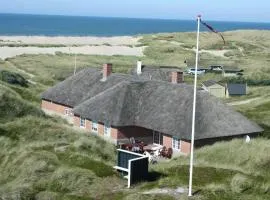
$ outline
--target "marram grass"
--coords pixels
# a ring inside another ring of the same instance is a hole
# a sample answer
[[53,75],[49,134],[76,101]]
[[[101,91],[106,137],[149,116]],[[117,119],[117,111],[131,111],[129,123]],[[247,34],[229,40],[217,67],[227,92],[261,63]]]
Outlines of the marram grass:
[[[197,194],[190,198],[185,194],[178,196],[174,194],[142,194],[150,189],[183,187],[187,190],[189,167],[189,157],[182,157],[151,166],[149,181],[136,185],[130,190],[126,190],[126,181],[119,177],[112,168],[116,160],[116,150],[113,145],[97,137],[79,132],[74,129],[63,120],[55,117],[45,116],[39,107],[39,97],[40,93],[73,73],[74,67],[74,55],[58,53],[54,55],[23,55],[0,61],[1,68],[7,70],[18,73],[33,82],[26,88],[0,81],[0,199],[23,199],[52,200],[65,199],[70,200],[115,199],[209,199],[213,200],[226,199],[237,199],[254,200],[270,199],[270,178],[269,169],[270,163],[269,150],[269,139],[263,138],[252,139],[248,145],[241,139],[217,143],[211,146],[207,146],[195,151],[194,184],[194,190]],[[77,70],[87,67],[101,67],[103,63],[112,62],[114,66],[114,72],[126,73],[135,66],[138,59],[142,60],[143,64],[156,65],[175,65],[186,69],[185,58],[190,66],[194,66],[195,33],[173,33],[167,34],[144,35],[140,45],[145,47],[145,56],[141,57],[129,56],[97,56],[77,55]],[[236,31],[223,33],[228,43],[224,48],[231,51],[222,57],[217,57],[210,53],[202,53],[200,59],[200,65],[205,66],[219,64],[238,67],[244,70],[244,77],[258,80],[269,79],[270,75],[268,70],[269,62],[270,35],[269,31]],[[236,97],[225,101],[240,101],[260,97],[255,102],[234,106],[245,115],[263,125],[266,130],[265,135],[269,134],[269,86],[262,87],[249,87],[249,94],[245,97]],[[201,36],[201,49],[219,51],[222,46],[215,34],[204,32]],[[221,79],[221,74],[209,74],[199,79],[200,83],[207,79]],[[192,83],[194,77],[186,77],[187,83]]]

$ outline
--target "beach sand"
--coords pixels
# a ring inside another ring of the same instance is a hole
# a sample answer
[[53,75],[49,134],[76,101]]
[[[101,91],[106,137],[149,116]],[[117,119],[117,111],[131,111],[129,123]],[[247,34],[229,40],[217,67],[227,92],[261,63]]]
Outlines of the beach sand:
[[9,43],[26,44],[50,44],[77,45],[101,45],[107,43],[113,45],[136,45],[141,38],[141,37],[124,36],[108,37],[96,37],[88,36],[84,37],[60,36],[51,37],[47,36],[0,36],[0,41],[3,42]]
[[[0,36],[0,58],[3,59],[19,55],[26,54],[54,54],[57,52],[76,54],[97,55],[124,55],[139,56],[143,56],[143,51],[145,47],[141,46],[137,47],[135,46],[139,44],[140,37],[123,36],[115,37],[67,37],[61,36],[57,37],[35,36]],[[52,47],[43,47],[39,47],[39,45],[51,45]],[[63,45],[63,47],[54,47],[52,45]],[[21,45],[28,45],[24,46]]]

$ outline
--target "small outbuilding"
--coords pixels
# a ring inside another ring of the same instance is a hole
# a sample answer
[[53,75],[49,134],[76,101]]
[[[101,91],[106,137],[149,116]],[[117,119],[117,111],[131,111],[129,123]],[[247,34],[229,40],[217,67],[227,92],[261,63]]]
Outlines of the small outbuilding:
[[225,98],[226,96],[226,86],[214,80],[208,80],[202,83],[202,87],[205,91],[209,92],[211,95],[221,98]]
[[228,97],[231,96],[239,96],[246,95],[247,93],[247,84],[245,83],[228,83],[227,86],[227,90],[226,92]]

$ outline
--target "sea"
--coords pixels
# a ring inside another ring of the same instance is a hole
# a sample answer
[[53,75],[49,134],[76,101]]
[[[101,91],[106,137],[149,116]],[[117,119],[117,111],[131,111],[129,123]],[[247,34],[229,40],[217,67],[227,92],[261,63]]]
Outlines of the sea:
[[[196,31],[196,19],[192,20],[145,19],[125,18],[97,17],[71,16],[36,15],[24,14],[0,14],[0,35],[13,36],[22,35],[33,36],[31,35],[54,36],[125,36],[131,36],[143,34],[173,32],[191,32]],[[242,22],[209,21],[206,21],[219,31],[226,31],[247,29],[270,30],[270,23]],[[204,27],[202,27],[202,31],[204,31]]]

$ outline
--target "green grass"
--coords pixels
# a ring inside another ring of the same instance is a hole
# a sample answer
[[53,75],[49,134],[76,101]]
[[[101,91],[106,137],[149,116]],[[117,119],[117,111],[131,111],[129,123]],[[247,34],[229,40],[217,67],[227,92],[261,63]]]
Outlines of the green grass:
[[112,168],[113,163],[115,163],[115,154],[111,153],[115,151],[115,147],[94,136],[87,136],[72,129],[65,125],[59,124],[53,119],[45,117],[33,117],[27,116],[0,126],[1,137],[0,144],[1,145],[0,162],[1,175],[0,180],[0,196],[3,197],[8,193],[12,196],[18,193],[25,198],[33,198],[40,192],[44,191],[53,192],[60,196],[71,194],[75,197],[93,196],[95,192],[93,189],[99,183],[98,180],[102,178],[108,177],[108,180],[112,179],[120,183],[122,180],[118,178]]
[[[193,177],[193,191],[197,193],[196,196],[200,199],[250,199],[254,198],[263,199],[268,199],[270,196],[270,176],[268,167],[270,162],[270,158],[268,154],[264,153],[269,151],[269,141],[262,138],[254,139],[249,144],[245,144],[244,140],[236,139],[229,142],[223,142],[217,143],[211,146],[206,146],[196,151],[194,160],[195,162]],[[189,176],[189,158],[181,157],[168,162],[162,163],[152,167],[152,171],[163,174],[157,181],[141,184],[141,190],[148,190],[152,188],[176,188],[180,186],[187,188]]]
[[[226,41],[225,47],[220,37],[215,34],[207,32],[202,32],[200,40],[200,48],[202,49],[219,51],[221,49],[227,49],[232,51],[225,54],[225,57],[216,57],[213,55],[204,53],[200,55],[200,66],[205,66],[216,64],[238,67],[245,70],[245,76],[254,77],[255,75],[260,78],[267,75],[267,79],[269,79],[269,72],[265,73],[266,72],[261,73],[261,69],[268,69],[269,63],[268,54],[270,46],[269,42],[261,42],[264,41],[268,41],[270,37],[269,31],[236,31],[232,32],[227,32],[223,33]],[[176,65],[180,67],[185,67],[184,60],[187,60],[189,66],[194,66],[195,60],[194,51],[190,50],[195,47],[196,33],[172,33],[170,34],[166,34],[146,35],[141,39],[141,43],[148,46],[145,51],[146,57],[142,60],[148,63],[154,64],[153,63],[165,65]]]
[[[257,98],[257,100],[233,107],[262,126],[265,130],[261,137],[252,140],[250,144],[245,144],[243,140],[239,139],[207,146],[195,151],[195,161],[193,186],[196,193],[192,198],[188,198],[186,194],[179,196],[171,194],[142,194],[152,188],[175,188],[188,186],[189,157],[182,157],[150,167],[151,176],[148,182],[137,184],[131,189],[126,189],[126,181],[119,177],[112,168],[116,160],[116,150],[113,145],[93,135],[89,135],[72,128],[65,120],[55,117],[46,116],[40,109],[40,93],[73,73],[74,65],[74,56],[58,53],[54,55],[24,55],[0,61],[0,68],[20,75],[36,84],[29,83],[27,88],[0,81],[0,172],[0,199],[68,199],[72,200],[101,199],[165,199],[253,199],[270,199],[270,176],[269,171],[270,159],[269,155],[270,121],[270,106],[269,102],[270,86],[259,86],[249,87],[249,92],[247,96],[224,99],[225,103],[241,101]],[[232,50],[223,57],[216,57],[208,53],[200,54],[200,65],[205,66],[213,64],[221,64],[238,67],[244,70],[244,77],[256,80],[269,80],[270,75],[269,64],[270,33],[266,31],[237,31],[223,33],[227,43],[224,48],[219,37],[211,33],[201,33],[201,48],[211,50],[225,49]],[[191,49],[195,47],[196,33],[173,33],[167,34],[143,35],[139,46],[148,46],[145,50],[145,56],[139,58],[134,56],[95,56],[77,55],[77,70],[87,67],[100,67],[105,63],[109,62],[113,63],[114,72],[126,73],[135,66],[138,59],[142,60],[144,64],[159,65],[174,65],[185,69],[185,58],[190,66],[194,65],[195,54]],[[209,74],[199,77],[198,84],[208,79],[222,80],[221,74]],[[184,77],[187,83],[193,83],[193,76]]]
[[[89,136],[75,130],[64,120],[47,116],[40,110],[39,106],[24,98],[17,92],[19,88],[22,93],[31,88],[25,88],[0,82],[0,143],[1,147],[0,158],[0,168],[1,172],[0,181],[0,197],[6,199],[41,199],[46,197],[50,197],[60,199],[95,199],[95,187],[100,187],[100,183],[103,179],[107,179],[108,183],[115,182],[118,187],[124,187],[121,179],[117,177],[111,166],[115,163],[115,148],[114,146],[95,136]],[[101,192],[100,195],[106,196],[108,191]]]
[[37,108],[31,103],[22,99],[18,93],[17,93],[13,90],[8,89],[4,86],[0,86],[0,100],[1,98],[0,105],[0,122],[7,122],[27,115],[38,116],[36,117],[43,116],[44,116],[44,114],[41,110]]
[[[27,72],[34,75],[32,80],[44,85],[51,86],[58,82],[64,80],[68,76],[72,75],[74,71],[75,60],[74,56],[60,53],[54,56],[50,55],[25,55],[19,56],[12,58],[7,59],[9,64]],[[104,63],[113,63],[114,67],[114,72],[118,72],[125,73],[129,70],[136,65],[137,57],[129,56],[97,56],[81,55],[77,55],[77,71],[83,68],[90,67],[101,68]]]

